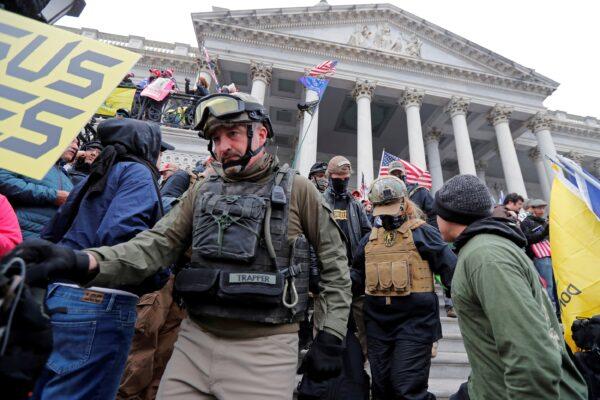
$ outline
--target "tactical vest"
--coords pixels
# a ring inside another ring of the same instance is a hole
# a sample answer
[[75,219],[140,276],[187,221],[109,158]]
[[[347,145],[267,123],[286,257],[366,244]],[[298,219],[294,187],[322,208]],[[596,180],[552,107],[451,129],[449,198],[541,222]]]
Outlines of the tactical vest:
[[243,181],[226,183],[219,175],[211,175],[202,183],[196,196],[193,215],[192,256],[190,266],[177,274],[176,289],[183,299],[186,307],[192,315],[226,318],[274,324],[297,322],[303,319],[308,299],[309,246],[305,237],[301,234],[290,245],[287,233],[292,184],[295,172],[286,165],[275,173],[269,182],[261,183]]
[[365,256],[366,294],[373,296],[384,296],[388,297],[401,296],[406,296],[416,292],[434,292],[434,278],[427,261],[422,259],[413,241],[412,231],[425,223],[421,220],[410,220],[394,231],[387,231],[383,228],[373,228],[368,243],[365,248]]

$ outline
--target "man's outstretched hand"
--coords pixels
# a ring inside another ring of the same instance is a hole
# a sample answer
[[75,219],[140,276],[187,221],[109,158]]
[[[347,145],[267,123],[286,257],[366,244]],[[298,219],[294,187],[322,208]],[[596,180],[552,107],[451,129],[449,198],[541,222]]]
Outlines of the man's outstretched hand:
[[40,239],[31,239],[22,243],[2,258],[2,264],[16,257],[22,258],[26,265],[26,283],[31,286],[46,287],[51,281],[63,279],[78,283],[85,283],[90,280],[93,276],[90,272],[90,256],[86,253],[82,251],[78,251]]

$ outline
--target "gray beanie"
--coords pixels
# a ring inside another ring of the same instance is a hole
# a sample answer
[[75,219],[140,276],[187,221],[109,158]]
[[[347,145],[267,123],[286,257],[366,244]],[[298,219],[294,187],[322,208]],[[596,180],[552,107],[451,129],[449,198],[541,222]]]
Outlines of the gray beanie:
[[486,186],[475,175],[457,175],[446,182],[436,193],[435,198],[434,211],[442,218],[447,221],[458,223],[464,225],[469,225],[477,220],[491,216],[493,206],[491,196]]

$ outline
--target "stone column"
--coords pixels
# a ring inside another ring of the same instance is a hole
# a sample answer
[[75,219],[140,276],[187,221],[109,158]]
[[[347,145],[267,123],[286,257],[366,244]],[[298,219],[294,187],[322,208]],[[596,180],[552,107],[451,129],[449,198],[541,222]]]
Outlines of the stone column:
[[469,174],[476,175],[476,171],[474,161],[466,120],[466,115],[470,100],[464,98],[453,96],[446,107],[446,112],[450,115],[453,127],[455,142],[460,174]]
[[[294,166],[302,176],[308,177],[311,166],[316,162],[317,154],[318,132],[318,124],[319,108],[317,107],[312,114],[306,111],[304,112],[298,142]],[[305,102],[308,103],[319,100],[319,96],[317,92],[306,89],[305,94]]]
[[432,128],[425,136],[425,147],[426,147],[429,170],[432,180],[432,185],[431,192],[434,193],[443,186],[444,181],[440,156],[439,149],[439,143],[442,131],[436,128]]
[[544,161],[538,148],[539,147],[532,147],[529,152],[529,156],[535,166],[537,173],[539,182],[542,189],[542,192],[545,200],[549,201],[551,192],[550,187],[544,164]]
[[262,104],[264,104],[267,86],[270,84],[272,76],[272,66],[254,61],[251,61],[251,65],[250,68],[252,80],[251,95],[257,99]]
[[475,163],[477,177],[484,183],[487,185],[486,178],[486,176],[487,162],[483,160],[480,160]]
[[375,87],[375,83],[366,81],[357,80],[354,88],[352,94],[357,104],[357,163],[356,168],[357,188],[361,188],[362,178],[364,174],[364,181],[367,186],[372,182],[374,176],[373,167],[372,127],[371,122],[371,102]]
[[425,151],[422,132],[420,113],[420,109],[424,95],[424,92],[418,90],[413,88],[407,88],[400,99],[400,105],[404,107],[406,113],[408,137],[410,162],[415,165],[424,170],[427,170],[425,155]]
[[550,131],[552,120],[546,113],[538,113],[528,121],[528,127],[536,136],[538,144],[538,149],[544,163],[549,182],[553,181],[554,174],[551,163],[546,156],[556,159],[556,149]]
[[526,190],[512,136],[509,125],[509,119],[513,109],[505,106],[495,105],[489,112],[487,117],[490,124],[494,126],[495,131],[498,144],[498,149],[502,163],[502,166],[508,191],[517,193],[526,198],[527,198]]

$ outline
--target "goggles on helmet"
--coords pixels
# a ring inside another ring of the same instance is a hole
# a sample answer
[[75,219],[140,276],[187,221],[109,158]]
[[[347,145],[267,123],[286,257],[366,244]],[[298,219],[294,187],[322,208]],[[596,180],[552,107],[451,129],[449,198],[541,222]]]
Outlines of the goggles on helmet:
[[246,110],[245,104],[243,100],[237,97],[227,94],[214,94],[203,98],[198,105],[195,111],[195,129],[202,130],[210,114],[211,115],[217,118],[223,118],[229,116],[234,116],[243,112]]

